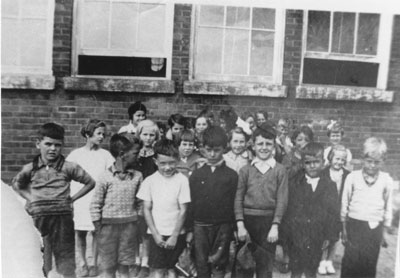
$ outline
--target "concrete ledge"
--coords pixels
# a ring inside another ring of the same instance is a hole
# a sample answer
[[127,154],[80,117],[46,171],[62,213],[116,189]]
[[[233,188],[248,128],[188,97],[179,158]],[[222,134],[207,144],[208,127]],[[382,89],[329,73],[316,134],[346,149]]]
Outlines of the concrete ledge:
[[4,89],[28,89],[49,90],[53,90],[55,87],[55,77],[50,75],[38,75],[32,74],[28,75],[18,74],[1,74],[1,87]]
[[167,93],[171,94],[175,93],[175,82],[170,80],[144,79],[116,78],[83,77],[63,77],[64,87],[66,90],[89,91],[125,92],[158,93]]
[[196,81],[184,81],[184,93],[187,94],[215,95],[245,96],[253,96],[270,97],[283,98],[287,97],[287,87],[282,85],[264,83],[242,82],[218,82]]
[[375,88],[357,87],[333,86],[311,85],[301,85],[296,87],[296,99],[321,99],[334,100],[355,101],[376,102],[380,102],[389,103],[393,102],[393,91],[389,91],[381,90]]

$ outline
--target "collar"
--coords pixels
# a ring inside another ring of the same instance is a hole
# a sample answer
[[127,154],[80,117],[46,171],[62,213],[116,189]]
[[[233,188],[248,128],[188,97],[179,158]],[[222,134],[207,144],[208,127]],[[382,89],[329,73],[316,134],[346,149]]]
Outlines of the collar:
[[154,150],[152,149],[148,149],[142,148],[139,153],[139,157],[146,157],[153,156],[154,154]]
[[320,177],[313,178],[309,177],[306,173],[305,175],[306,181],[309,185],[311,185],[313,191],[315,191],[316,188],[320,179]]
[[274,168],[276,165],[276,160],[272,157],[267,160],[262,160],[257,157],[256,157],[252,160],[251,165],[255,166],[258,165],[267,165],[271,168]]
[[374,176],[373,177],[368,175],[362,170],[362,175],[365,182],[368,186],[372,186],[377,180],[379,176],[379,172]]
[[118,174],[128,174],[132,179],[134,175],[135,174],[135,170],[133,169],[125,169],[125,171],[121,170],[122,169],[117,169],[117,168],[114,163],[110,168],[111,173],[112,171],[113,176],[116,176]]
[[223,165],[224,163],[224,159],[221,159],[220,161],[214,164],[212,164],[208,163],[208,160],[207,163],[207,165],[211,167],[219,167]]
[[39,155],[35,157],[33,161],[33,169],[36,170],[46,166],[47,167],[51,167],[57,170],[58,171],[60,171],[63,166],[65,159],[63,155],[60,155],[57,159],[57,160],[51,163],[47,164],[44,163],[40,155]]

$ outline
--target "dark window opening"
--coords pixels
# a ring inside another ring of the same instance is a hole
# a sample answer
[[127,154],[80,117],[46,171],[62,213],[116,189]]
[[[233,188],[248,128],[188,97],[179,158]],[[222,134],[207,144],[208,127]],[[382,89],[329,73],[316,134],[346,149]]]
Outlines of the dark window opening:
[[78,60],[78,75],[97,75],[120,76],[154,77],[166,77],[167,58],[128,57],[95,56],[79,55]]
[[333,85],[368,87],[376,87],[378,74],[379,64],[375,63],[364,62],[344,61],[320,59],[304,58],[303,77],[303,84],[310,84]]

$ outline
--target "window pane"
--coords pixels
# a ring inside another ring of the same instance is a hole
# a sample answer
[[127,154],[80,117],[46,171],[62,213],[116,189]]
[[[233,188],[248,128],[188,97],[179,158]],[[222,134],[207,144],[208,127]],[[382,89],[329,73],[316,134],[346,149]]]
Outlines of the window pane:
[[249,27],[250,19],[250,8],[234,7],[228,7],[227,10],[227,20],[226,24],[227,26],[236,27]]
[[17,66],[18,49],[19,39],[19,34],[17,22],[17,19],[11,19],[3,18],[1,26],[2,37],[1,42],[1,64],[9,66]]
[[225,48],[224,57],[224,73],[229,74],[247,74],[248,55],[248,51],[249,31],[245,30],[226,30]]
[[44,47],[46,44],[46,20],[38,20],[30,19],[28,20],[23,20],[21,23],[21,29],[26,31],[20,34],[21,38],[21,42],[30,42],[28,43],[21,43],[20,47],[21,49],[21,66],[45,66],[45,60],[46,48]]
[[270,29],[274,29],[275,27],[275,10],[271,9],[263,8],[253,8],[253,19],[252,26],[253,28]]
[[356,54],[377,55],[377,47],[379,31],[380,17],[378,14],[359,14],[359,20],[357,46]]
[[200,14],[199,23],[200,25],[221,26],[223,26],[224,14],[224,7],[220,6],[201,6],[200,10]]
[[252,34],[251,57],[250,70],[250,75],[255,75],[272,76],[273,70],[274,46],[274,32],[257,31],[253,31]]
[[82,42],[82,48],[107,48],[109,39],[108,35],[109,11],[109,3],[91,2],[86,2],[83,9],[83,13],[81,18],[83,19]]
[[329,49],[329,41],[330,19],[330,12],[313,11],[309,11],[308,16],[307,40],[307,51],[316,51],[327,52]]
[[21,13],[22,17],[46,17],[47,14],[48,0],[34,0],[36,1],[28,0],[22,0],[21,5]]
[[355,20],[355,13],[347,13],[335,12],[334,15],[333,23],[332,46],[332,52],[343,53],[353,53],[354,40]]
[[139,25],[138,48],[139,51],[152,52],[162,52],[164,48],[166,17],[165,5],[149,4],[140,4],[139,15]]
[[135,43],[136,39],[137,21],[138,11],[138,5],[133,3],[113,3],[112,9],[112,13],[111,36],[111,48],[116,49],[127,49],[132,50],[136,47]]
[[1,3],[1,10],[2,16],[6,15],[7,16],[18,16],[19,5],[19,1],[17,0],[2,0]]
[[196,73],[212,73],[219,74],[221,73],[222,53],[222,45],[223,31],[220,29],[202,28],[198,28],[197,52],[196,67]]

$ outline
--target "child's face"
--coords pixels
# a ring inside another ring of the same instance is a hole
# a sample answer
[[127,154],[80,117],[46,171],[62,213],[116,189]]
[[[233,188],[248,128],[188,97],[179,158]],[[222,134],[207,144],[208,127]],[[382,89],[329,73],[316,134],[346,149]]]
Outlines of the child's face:
[[173,127],[171,128],[171,132],[174,134],[178,134],[183,131],[184,127],[184,126],[177,123],[174,123]]
[[339,170],[343,168],[346,163],[347,159],[347,152],[345,151],[335,151],[330,162],[331,168],[335,170]]
[[153,127],[144,127],[141,132],[140,135],[140,139],[143,143],[143,146],[146,147],[152,147],[154,142],[156,138],[156,132],[155,132]]
[[235,133],[232,134],[232,138],[230,142],[230,146],[232,150],[233,153],[237,155],[242,154],[245,150],[246,146],[246,142],[245,137],[243,134],[233,132]]
[[140,150],[139,145],[134,145],[129,151],[125,152],[122,156],[122,158],[125,163],[125,164],[129,169],[129,167],[133,167],[136,163],[137,161],[137,157]]
[[60,156],[63,144],[63,140],[50,138],[46,136],[41,139],[36,141],[36,146],[40,151],[41,158],[45,164],[47,164],[56,161],[59,157]]
[[329,139],[331,144],[334,145],[336,145],[340,143],[342,139],[342,134],[339,132],[333,132],[335,133],[330,133]]
[[255,138],[254,146],[254,150],[256,154],[256,157],[260,159],[261,160],[267,160],[273,156],[273,152],[275,147],[275,140],[271,139],[264,138],[264,137],[260,135]]
[[146,115],[144,111],[139,110],[137,111],[133,114],[132,120],[133,122],[134,123],[136,124],[143,120],[146,119]]
[[158,154],[156,159],[154,159],[155,162],[158,167],[158,170],[161,175],[166,177],[170,177],[174,175],[176,171],[177,161],[174,157]]
[[249,125],[250,129],[253,130],[256,128],[255,122],[253,117],[248,117],[246,120],[246,121]]
[[318,177],[323,168],[324,165],[323,160],[323,156],[322,152],[316,156],[305,155],[304,159],[303,157],[303,162],[304,168],[306,173],[309,177],[314,178]]
[[92,136],[90,137],[88,137],[88,139],[93,145],[98,146],[102,143],[105,137],[105,128],[103,127],[99,127],[95,129]]
[[204,148],[204,153],[206,158],[210,164],[214,164],[219,162],[223,157],[224,147],[222,146],[217,146],[211,147],[207,145]]
[[181,141],[181,142],[178,149],[181,157],[187,157],[191,155],[193,153],[194,149],[194,142],[188,141]]
[[296,138],[295,141],[295,145],[298,150],[299,150],[303,149],[305,145],[309,142],[309,138],[304,133],[300,133]]
[[264,114],[260,113],[257,113],[256,116],[257,124],[259,127],[262,123],[266,122],[266,120]]
[[195,129],[197,133],[202,133],[207,129],[208,125],[207,121],[205,117],[201,117],[197,119],[195,125]]
[[380,170],[383,164],[384,159],[383,158],[382,156],[378,155],[372,155],[365,157],[363,161],[363,172],[370,176],[375,176]]
[[289,128],[286,122],[284,121],[279,121],[278,124],[277,131],[278,135],[282,135],[287,136],[289,131]]

